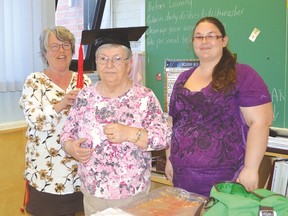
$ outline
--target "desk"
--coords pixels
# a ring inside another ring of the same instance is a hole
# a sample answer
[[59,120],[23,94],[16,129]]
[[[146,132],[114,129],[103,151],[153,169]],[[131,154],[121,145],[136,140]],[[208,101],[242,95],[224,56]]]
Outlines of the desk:
[[152,174],[150,179],[151,179],[152,182],[158,183],[169,186],[173,186],[173,183],[169,180],[165,178],[157,176],[156,176]]

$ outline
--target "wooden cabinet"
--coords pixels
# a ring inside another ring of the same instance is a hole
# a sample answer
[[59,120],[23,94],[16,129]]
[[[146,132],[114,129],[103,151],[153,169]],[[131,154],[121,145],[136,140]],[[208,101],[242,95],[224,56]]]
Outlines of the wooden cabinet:
[[273,151],[268,149],[268,151],[266,151],[265,156],[275,157],[280,158],[288,158],[288,150],[275,150]]
[[0,127],[0,150],[1,154],[0,161],[0,171],[1,169],[0,178],[1,183],[0,188],[0,215],[13,216],[21,215],[20,211],[20,207],[22,207],[24,196],[25,186],[25,182],[23,176],[25,160],[25,150],[26,136],[25,138],[26,127],[20,127],[11,129],[7,128],[4,129]]

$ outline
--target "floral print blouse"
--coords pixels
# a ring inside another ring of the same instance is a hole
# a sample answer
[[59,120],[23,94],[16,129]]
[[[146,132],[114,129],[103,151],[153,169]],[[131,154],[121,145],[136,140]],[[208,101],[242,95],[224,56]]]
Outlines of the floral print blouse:
[[[151,150],[160,150],[166,148],[170,141],[170,137],[171,133],[159,103],[154,94],[151,90],[138,84],[134,83],[131,89],[119,97],[109,98],[100,95],[96,88],[96,84],[86,88],[78,95],[78,98],[70,111],[61,136],[62,143],[69,139],[87,138],[86,142],[82,143],[83,147],[95,148],[89,162],[79,164],[79,173],[82,185],[87,192],[97,197],[105,199],[119,199],[128,197],[139,193],[146,189],[150,185],[151,162]],[[115,143],[116,144],[109,143],[106,136],[103,132],[103,126],[111,122],[116,122],[135,127],[147,129],[148,135],[148,148],[144,149],[131,142]]]
[[[66,156],[66,155],[60,144],[60,134],[68,113],[68,110],[64,110],[58,113],[54,110],[53,105],[63,99],[66,93],[76,89],[77,73],[73,72],[72,78],[68,87],[65,91],[52,82],[43,72],[35,72],[28,76],[23,87],[22,95],[19,102],[20,106],[23,110],[28,127],[26,134],[28,140],[26,145],[25,172],[24,174],[30,185],[34,187],[39,191],[54,194],[69,194],[80,190],[80,182],[77,170],[78,162]],[[88,76],[84,75],[84,85],[87,86],[91,84],[91,80]]]

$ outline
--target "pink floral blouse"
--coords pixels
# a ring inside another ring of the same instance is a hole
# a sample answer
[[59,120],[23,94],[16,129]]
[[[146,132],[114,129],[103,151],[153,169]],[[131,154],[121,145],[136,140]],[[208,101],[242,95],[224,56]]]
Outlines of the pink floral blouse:
[[[77,170],[78,162],[72,158],[66,157],[66,155],[60,144],[60,134],[68,113],[68,110],[64,110],[58,113],[54,110],[53,105],[59,101],[62,100],[66,93],[76,89],[77,73],[73,72],[72,78],[68,87],[65,91],[52,82],[43,72],[36,72],[30,74],[27,78],[23,88],[21,97],[19,103],[24,113],[26,121],[28,125],[26,135],[28,139],[26,146],[25,178],[28,180],[30,185],[40,191],[58,195],[61,194],[69,194],[80,190],[80,182]],[[86,86],[91,84],[91,79],[84,74],[84,84]]]
[[[138,84],[134,83],[132,88],[120,97],[112,98],[102,97],[96,89],[96,84],[83,89],[79,94],[77,99],[70,111],[61,136],[61,143],[68,139],[89,138],[83,145],[83,147],[96,148],[91,157],[90,161],[84,164],[79,163],[79,173],[82,185],[86,191],[97,197],[107,199],[120,199],[132,196],[146,189],[150,183],[151,159],[151,150],[160,150],[166,148],[170,141],[171,134],[159,103],[153,92],[149,89]],[[148,133],[148,149],[143,149],[131,142],[126,142],[114,144],[109,142],[103,132],[103,126],[111,122],[117,122],[123,124],[146,129]]]

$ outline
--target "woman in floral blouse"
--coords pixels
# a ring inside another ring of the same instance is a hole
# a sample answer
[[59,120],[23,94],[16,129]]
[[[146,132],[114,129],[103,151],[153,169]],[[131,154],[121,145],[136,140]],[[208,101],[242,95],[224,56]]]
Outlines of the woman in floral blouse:
[[[79,170],[84,196],[84,205],[85,215],[89,215],[109,207],[116,207],[128,203],[141,194],[149,191],[150,185],[151,157],[151,150],[160,150],[166,148],[170,138],[170,133],[160,105],[153,92],[149,89],[130,80],[128,76],[132,66],[132,54],[129,41],[124,40],[116,29],[111,29],[107,32],[112,34],[118,38],[106,35],[96,40],[96,56],[97,70],[101,79],[96,84],[84,89],[79,95],[70,111],[61,136],[61,141],[67,153],[80,161]],[[103,35],[102,29],[94,35]]]
[[[70,157],[66,157],[66,155],[60,144],[60,134],[70,108],[78,94],[78,90],[76,89],[77,73],[70,71],[69,68],[75,49],[75,39],[72,33],[64,27],[57,26],[53,28],[44,30],[40,37],[40,51],[43,61],[47,67],[44,71],[32,73],[27,77],[19,103],[23,110],[28,127],[27,134],[26,156],[25,177],[29,183],[28,190],[30,194],[30,199],[27,204],[26,211],[33,215],[50,216],[62,215],[65,216],[75,215],[76,212],[83,211],[83,196],[80,190],[80,181],[77,172],[77,161]],[[91,85],[91,80],[86,76],[84,76],[84,85]]]

